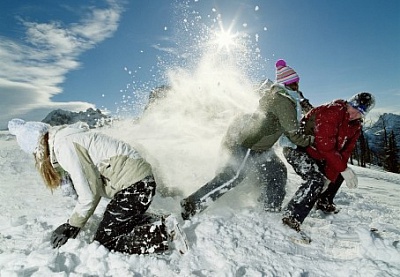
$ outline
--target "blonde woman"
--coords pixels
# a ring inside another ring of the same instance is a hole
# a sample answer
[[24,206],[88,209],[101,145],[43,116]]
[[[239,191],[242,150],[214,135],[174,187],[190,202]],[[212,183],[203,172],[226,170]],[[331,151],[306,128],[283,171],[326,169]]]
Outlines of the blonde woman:
[[59,247],[67,242],[71,238],[75,238],[94,212],[102,197],[111,199],[96,232],[94,239],[109,249],[129,254],[145,254],[164,251],[168,249],[169,235],[179,231],[176,220],[172,216],[156,221],[146,213],[156,192],[156,184],[154,180],[151,166],[133,147],[126,143],[97,132],[90,131],[86,123],[53,127],[41,122],[26,122],[20,119],[14,119],[9,122],[8,127],[11,134],[16,135],[17,141],[21,148],[26,152],[34,155],[36,166],[42,177],[47,187],[53,190],[60,186],[61,179],[65,172],[69,175],[77,195],[77,203],[67,222],[55,229],[51,237],[51,243],[53,247]]

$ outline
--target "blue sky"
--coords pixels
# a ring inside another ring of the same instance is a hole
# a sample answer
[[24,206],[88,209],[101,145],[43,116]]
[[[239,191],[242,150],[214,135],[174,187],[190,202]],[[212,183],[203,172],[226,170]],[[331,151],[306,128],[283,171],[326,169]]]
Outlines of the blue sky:
[[232,34],[246,35],[250,66],[244,68],[251,79],[255,81],[267,78],[274,79],[274,62],[282,57],[301,75],[300,88],[313,104],[317,105],[339,98],[347,98],[359,91],[370,91],[376,95],[377,105],[373,112],[377,115],[387,112],[400,114],[400,0],[377,1],[365,0],[308,0],[304,1],[288,0],[277,1],[269,0],[200,0],[172,1],[160,0],[138,1],[82,1],[20,0],[0,2],[0,92],[1,102],[0,129],[4,129],[8,120],[15,117],[31,120],[42,120],[52,109],[84,110],[89,107],[104,109],[114,113],[124,108],[132,108],[132,102],[143,102],[148,91],[157,86],[166,84],[165,72],[172,67],[195,68],[200,45],[209,38],[212,30],[230,30]]

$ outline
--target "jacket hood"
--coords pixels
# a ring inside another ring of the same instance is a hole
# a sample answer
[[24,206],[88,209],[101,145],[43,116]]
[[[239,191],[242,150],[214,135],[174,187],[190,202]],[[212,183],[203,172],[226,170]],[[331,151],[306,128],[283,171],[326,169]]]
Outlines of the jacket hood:
[[78,122],[70,125],[64,125],[60,126],[52,127],[49,132],[49,141],[53,136],[53,138],[57,135],[68,136],[73,134],[80,133],[84,132],[89,131],[89,125],[86,123],[82,122]]
[[58,162],[54,153],[54,141],[56,136],[68,136],[74,134],[81,133],[89,131],[89,125],[86,123],[82,122],[78,122],[70,125],[65,125],[53,127],[49,130],[49,140],[48,142],[50,150],[50,159],[53,166],[55,168],[59,167],[59,166]]

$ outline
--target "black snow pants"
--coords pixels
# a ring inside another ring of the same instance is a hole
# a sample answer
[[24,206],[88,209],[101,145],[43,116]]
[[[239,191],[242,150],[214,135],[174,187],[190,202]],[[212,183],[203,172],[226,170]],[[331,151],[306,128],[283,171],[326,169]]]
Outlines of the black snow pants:
[[183,200],[184,206],[189,202],[195,206],[195,210],[193,214],[202,211],[208,207],[210,203],[214,201],[236,186],[244,180],[250,177],[251,174],[255,174],[257,180],[263,189],[262,198],[265,210],[280,210],[286,192],[285,188],[287,179],[287,170],[285,165],[279,158],[272,149],[268,151],[258,152],[242,147],[238,147],[233,154],[228,162],[214,178],[198,190]]
[[300,223],[302,223],[312,209],[314,205],[321,195],[324,186],[325,178],[318,165],[316,161],[312,158],[301,148],[293,149],[289,147],[284,147],[283,153],[289,164],[291,164],[295,171],[304,181],[299,187],[292,199],[289,202],[285,208],[284,212],[284,216],[294,218]]
[[322,203],[327,204],[334,204],[333,200],[337,193],[343,183],[344,179],[341,174],[340,174],[334,183],[331,182],[325,191],[322,192],[319,197],[319,201]]
[[129,254],[145,254],[164,251],[168,249],[167,238],[167,234],[165,229],[165,225],[155,223],[154,217],[145,213],[150,205],[156,190],[156,184],[153,178],[148,177],[117,193],[107,206],[103,218],[98,227],[94,240],[98,241],[108,249]]

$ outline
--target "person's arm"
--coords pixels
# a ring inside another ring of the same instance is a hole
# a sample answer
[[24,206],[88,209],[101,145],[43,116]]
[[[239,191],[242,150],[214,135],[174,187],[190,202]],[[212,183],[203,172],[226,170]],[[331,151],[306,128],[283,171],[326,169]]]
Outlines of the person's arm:
[[50,239],[51,245],[55,248],[62,246],[70,239],[76,237],[88,219],[93,213],[100,199],[91,192],[89,183],[83,172],[83,170],[77,154],[75,150],[72,141],[68,141],[64,139],[56,141],[57,146],[56,157],[61,167],[69,173],[71,179],[78,197],[77,202],[72,214],[67,222],[62,224],[55,229],[52,234]]
[[93,213],[99,202],[101,197],[93,192],[90,185],[90,178],[86,175],[91,175],[96,176],[95,167],[94,165],[90,167],[86,166],[84,171],[74,145],[72,141],[63,140],[63,146],[58,148],[57,159],[59,163],[69,174],[74,185],[74,187],[78,196],[76,205],[68,221],[71,226],[82,228]]
[[300,129],[300,125],[297,118],[296,104],[288,97],[280,94],[281,93],[276,93],[273,102],[270,106],[274,114],[279,118],[279,122],[283,129],[284,133],[288,138],[292,142],[297,145],[302,147],[306,147],[313,144],[314,138],[312,135],[307,135],[303,133]]

